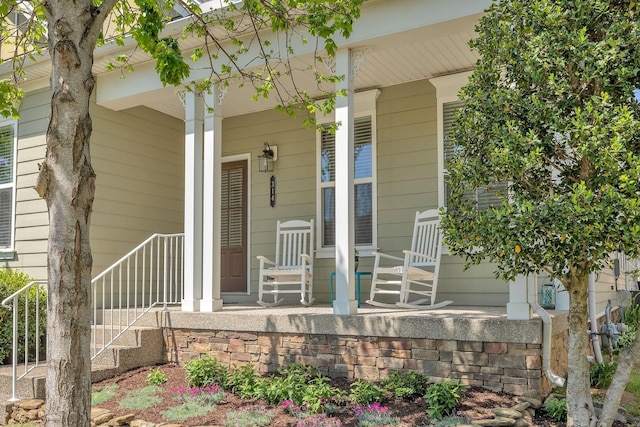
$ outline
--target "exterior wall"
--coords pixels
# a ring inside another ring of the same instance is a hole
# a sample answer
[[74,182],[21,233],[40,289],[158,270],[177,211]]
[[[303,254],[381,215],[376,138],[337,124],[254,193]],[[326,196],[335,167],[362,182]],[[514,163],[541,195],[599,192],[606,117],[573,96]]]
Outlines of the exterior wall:
[[15,255],[13,260],[3,262],[3,266],[19,269],[35,279],[46,279],[47,275],[46,268],[47,262],[46,257],[48,233],[48,215],[46,203],[34,190],[38,173],[38,165],[44,157],[46,144],[45,135],[47,129],[51,95],[49,89],[45,89],[30,93],[23,99],[20,108],[21,118],[18,125],[17,181],[15,231]]
[[[184,143],[184,126],[181,121],[145,108],[137,108],[121,113],[92,105],[93,130],[91,145],[92,163],[97,174],[96,196],[91,222],[91,241],[94,259],[94,275],[102,271],[154,232],[170,233],[183,231]],[[33,190],[38,173],[38,165],[46,154],[46,134],[50,104],[50,91],[45,89],[29,94],[23,101],[20,108],[21,118],[18,125],[18,135],[15,260],[2,261],[4,266],[20,269],[36,279],[46,279],[48,224],[47,204]]]
[[92,137],[92,163],[96,172],[96,194],[91,222],[91,241],[94,260],[93,275],[97,275],[154,233],[183,233],[184,201],[184,122],[144,107],[139,107],[120,112],[93,105],[91,110],[94,130]]

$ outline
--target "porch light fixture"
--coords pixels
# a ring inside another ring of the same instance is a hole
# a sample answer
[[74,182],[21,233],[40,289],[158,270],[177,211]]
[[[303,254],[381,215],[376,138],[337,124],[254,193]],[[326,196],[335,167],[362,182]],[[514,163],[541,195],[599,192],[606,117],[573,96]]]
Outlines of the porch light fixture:
[[259,172],[274,172],[274,163],[277,159],[277,146],[271,147],[267,141],[264,144],[263,154],[258,157],[258,162]]

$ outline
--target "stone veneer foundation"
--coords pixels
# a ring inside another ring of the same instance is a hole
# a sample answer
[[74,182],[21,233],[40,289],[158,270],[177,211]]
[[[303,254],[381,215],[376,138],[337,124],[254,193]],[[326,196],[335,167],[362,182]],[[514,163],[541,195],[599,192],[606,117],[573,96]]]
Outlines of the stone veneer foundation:
[[[251,363],[262,372],[274,372],[278,367],[296,362],[314,364],[327,376],[378,381],[394,369],[415,369],[423,372],[433,380],[456,378],[467,384],[518,395],[528,390],[537,390],[546,396],[553,386],[542,371],[542,321],[538,318],[526,321],[508,320],[504,317],[472,315],[464,312],[435,315],[431,313],[385,313],[336,316],[297,309],[297,313],[268,311],[202,313],[166,312],[162,321],[168,360],[180,363],[207,354],[231,367]],[[567,364],[567,317],[565,312],[554,316],[551,368],[556,375],[565,375]]]

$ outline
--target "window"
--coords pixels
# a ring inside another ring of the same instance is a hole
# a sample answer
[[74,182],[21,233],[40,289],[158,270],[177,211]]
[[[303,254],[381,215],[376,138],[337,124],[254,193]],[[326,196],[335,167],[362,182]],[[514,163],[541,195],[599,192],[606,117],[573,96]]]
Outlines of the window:
[[[354,191],[355,233],[355,244],[361,246],[371,246],[373,242],[373,149],[371,116],[354,119],[354,179],[355,187]],[[322,231],[322,247],[335,246],[335,135],[324,129],[321,133],[321,148],[320,159],[321,169]]]
[[14,208],[15,182],[15,162],[16,140],[16,127],[15,122],[9,123],[0,123],[0,251],[13,250]]
[[[442,109],[443,137],[444,175],[446,175],[446,163],[455,157],[458,149],[459,148],[452,144],[448,137],[452,131],[455,118],[456,111],[464,105],[461,101],[454,101],[443,103]],[[506,185],[498,185],[490,189],[486,188],[478,188],[474,193],[469,192],[468,197],[473,198],[477,203],[478,209],[486,209],[487,207],[501,203],[502,197],[497,193],[506,188]],[[449,199],[450,192],[445,183],[445,207]]]
[[[376,188],[375,173],[376,169],[375,122],[375,104],[379,91],[375,90],[356,94],[355,101],[354,136],[354,223],[355,244],[359,249],[376,247]],[[318,256],[333,256],[335,244],[335,135],[327,130],[328,124],[318,134],[318,215],[319,244]],[[332,122],[332,118],[318,118],[319,122]]]

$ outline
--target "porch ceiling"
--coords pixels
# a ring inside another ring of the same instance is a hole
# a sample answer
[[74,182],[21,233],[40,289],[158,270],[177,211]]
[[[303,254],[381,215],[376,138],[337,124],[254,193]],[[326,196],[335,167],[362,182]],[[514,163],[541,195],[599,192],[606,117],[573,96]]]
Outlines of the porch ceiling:
[[[478,16],[471,16],[399,34],[375,38],[350,46],[353,49],[365,49],[366,53],[365,59],[358,71],[354,81],[356,91],[390,86],[412,81],[465,71],[472,69],[478,57],[476,53],[470,50],[468,43],[475,35],[474,29]],[[106,106],[118,110],[142,105],[180,119],[184,119],[184,108],[177,94],[178,90],[172,86],[149,91],[109,102]],[[223,117],[230,117],[270,109],[276,104],[274,99],[252,100],[253,90],[250,84],[241,89],[232,84],[225,95]],[[315,83],[311,73],[299,73],[296,77],[296,86],[314,89]],[[301,69],[305,61],[312,61],[312,56],[299,58]],[[124,79],[135,78],[135,72]],[[97,67],[103,67],[102,63],[97,63]],[[320,96],[318,91],[313,96]]]

